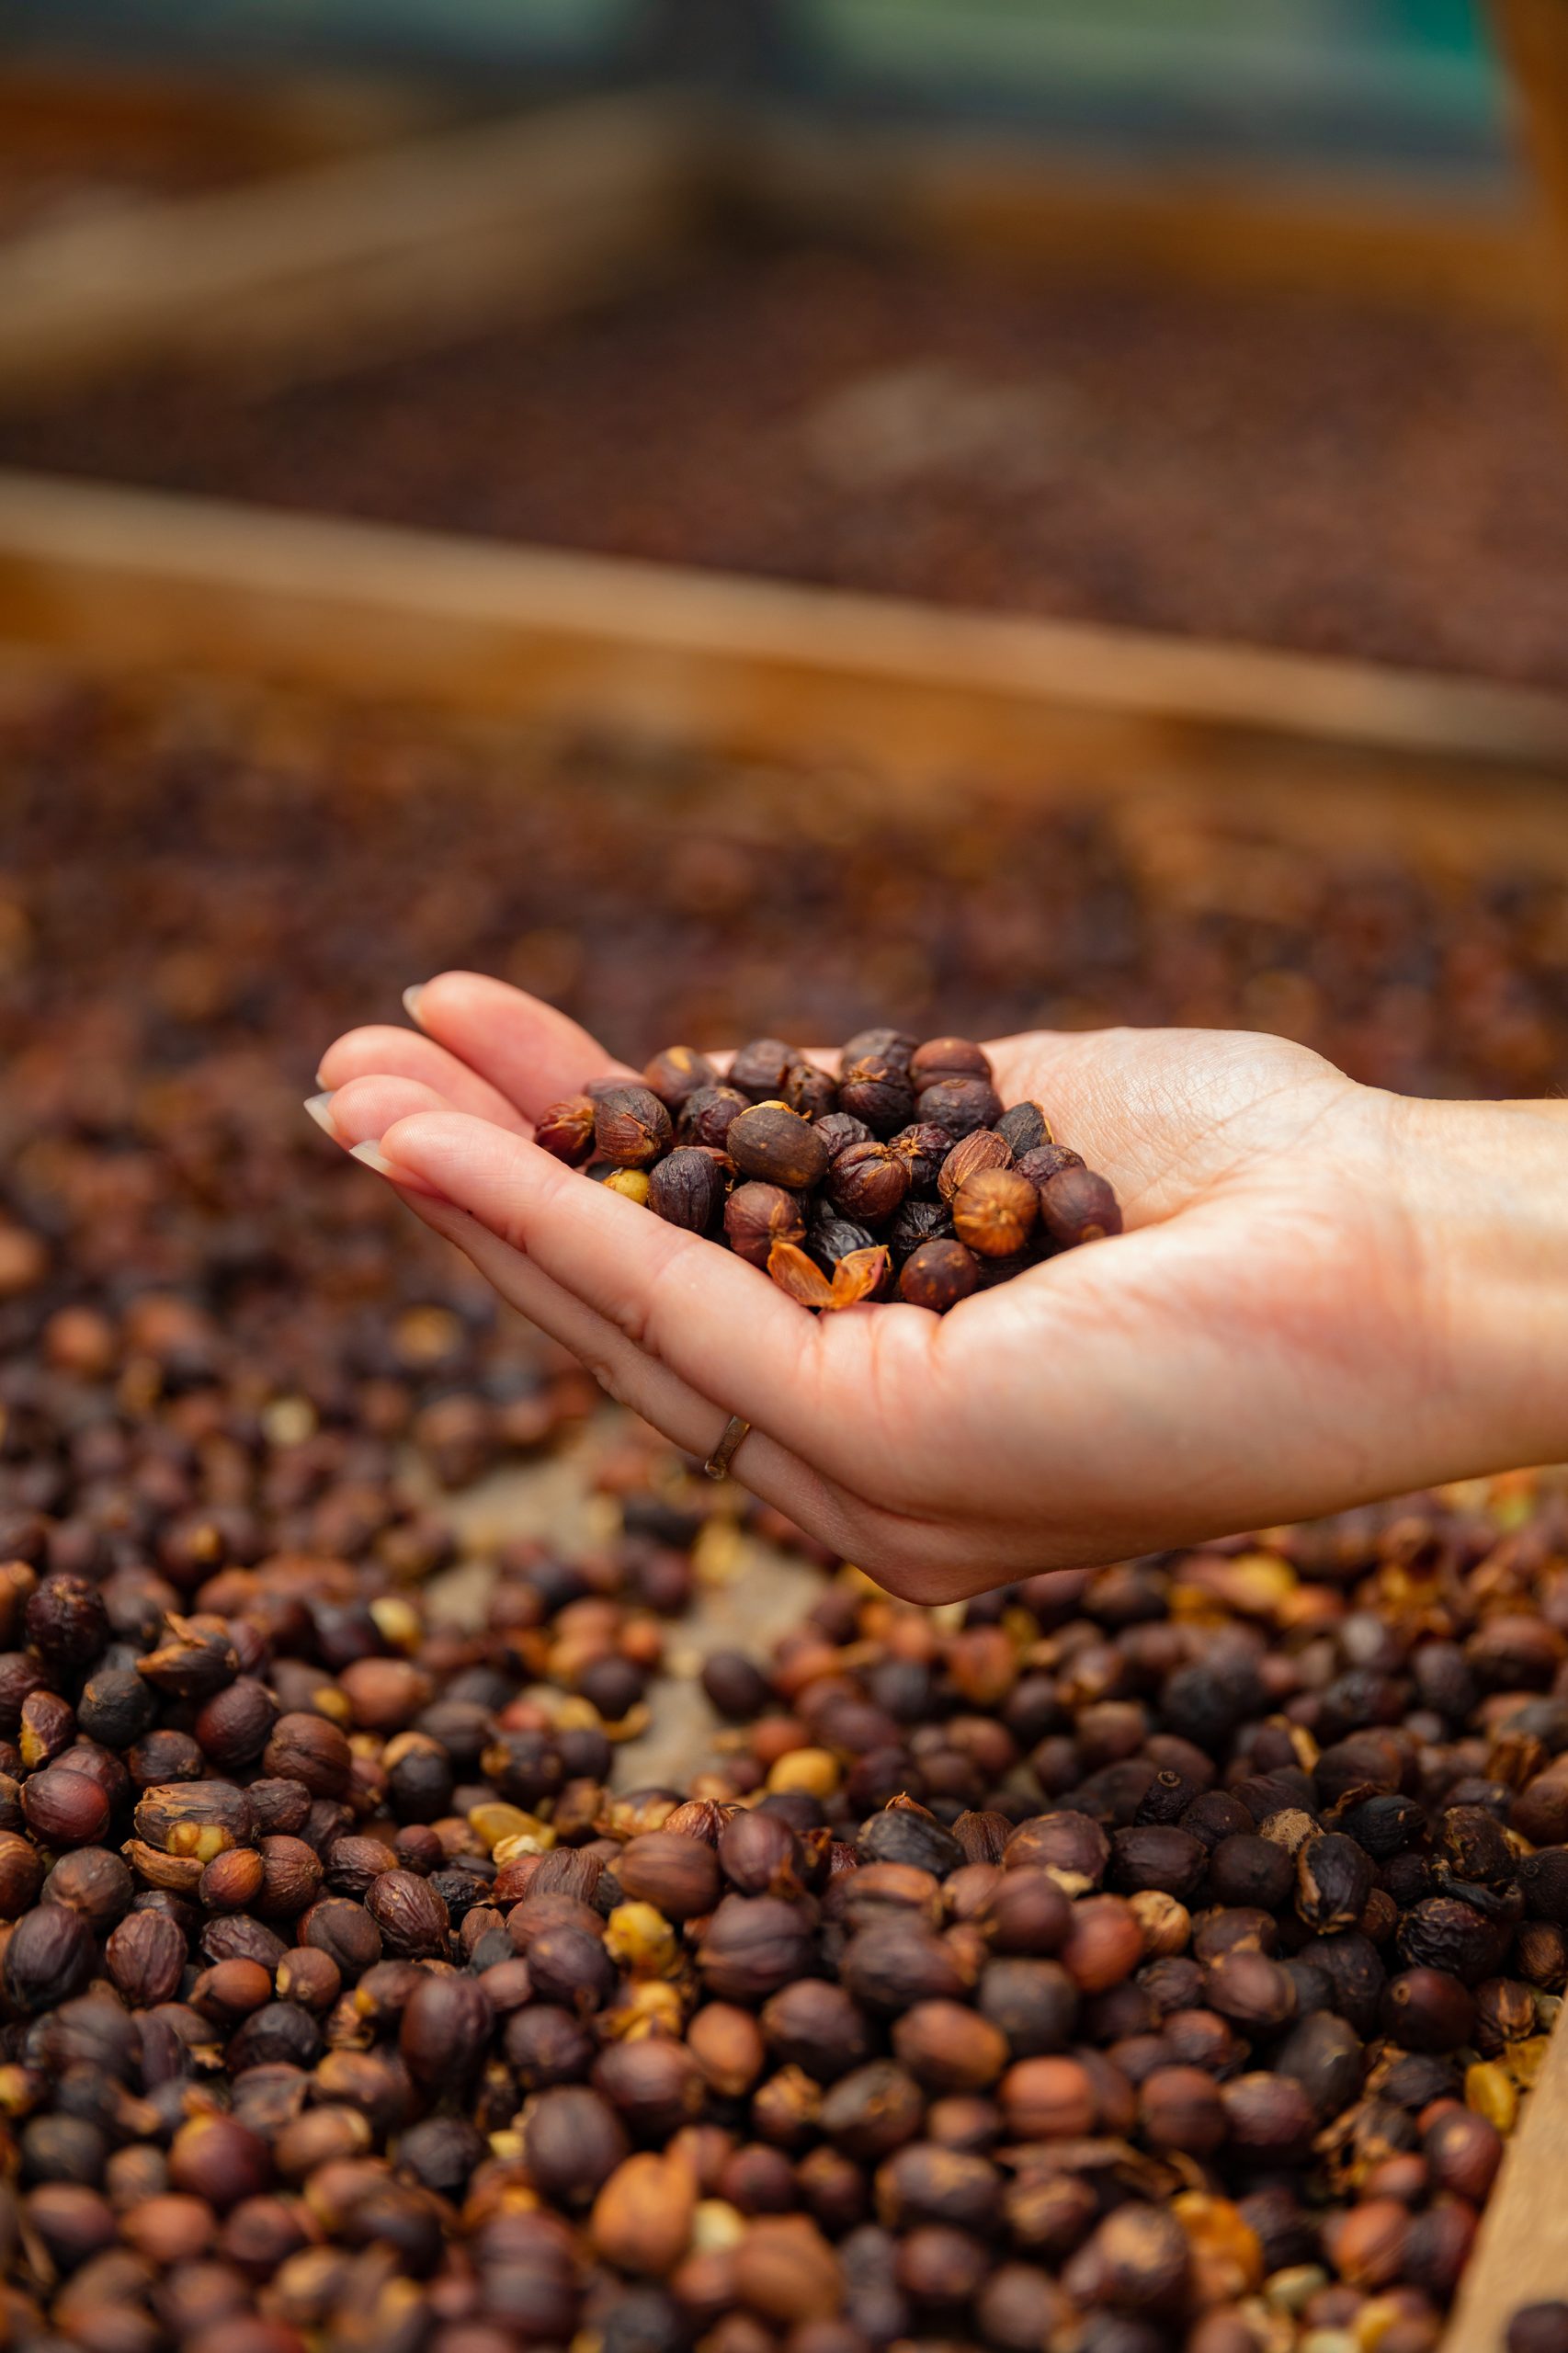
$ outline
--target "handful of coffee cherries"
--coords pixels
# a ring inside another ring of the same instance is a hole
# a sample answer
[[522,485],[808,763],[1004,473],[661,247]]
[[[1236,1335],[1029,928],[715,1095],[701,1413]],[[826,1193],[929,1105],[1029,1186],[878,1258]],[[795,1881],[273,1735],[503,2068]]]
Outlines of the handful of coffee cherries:
[[677,1045],[654,1055],[639,1081],[597,1081],[544,1111],[535,1129],[539,1145],[674,1224],[727,1245],[807,1308],[828,1311],[894,1296],[938,1313],[1061,1251],[1121,1232],[1122,1215],[1111,1184],[1054,1136],[1043,1106],[1029,1100],[1004,1108],[984,1049],[961,1038],[918,1040],[887,1028],[862,1030],[844,1045],[837,1079],[780,1040],[758,1039],[736,1052],[724,1077],[702,1052]]

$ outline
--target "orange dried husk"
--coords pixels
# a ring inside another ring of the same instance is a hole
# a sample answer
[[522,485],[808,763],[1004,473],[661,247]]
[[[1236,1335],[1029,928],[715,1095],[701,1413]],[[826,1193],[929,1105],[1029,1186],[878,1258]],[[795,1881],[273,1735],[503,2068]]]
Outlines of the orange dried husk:
[[889,1255],[885,1245],[872,1245],[847,1254],[836,1263],[832,1284],[831,1305],[835,1309],[852,1306],[872,1296],[885,1282],[889,1267]]
[[767,1263],[768,1275],[791,1299],[812,1310],[831,1311],[851,1307],[872,1296],[885,1282],[889,1263],[886,1247],[875,1245],[848,1254],[836,1264],[831,1283],[807,1254],[796,1245],[778,1241],[770,1249]]
[[798,1245],[785,1242],[775,1242],[769,1252],[767,1269],[773,1281],[791,1298],[808,1308],[824,1309],[835,1305],[833,1288],[812,1260]]

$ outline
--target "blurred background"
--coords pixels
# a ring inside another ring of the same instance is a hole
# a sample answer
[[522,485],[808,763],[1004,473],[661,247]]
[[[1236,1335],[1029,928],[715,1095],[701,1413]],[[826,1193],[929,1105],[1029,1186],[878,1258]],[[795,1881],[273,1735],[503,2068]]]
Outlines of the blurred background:
[[[1074,4],[1061,0],[539,0],[362,6],[353,0],[48,7],[22,0],[7,13],[0,207],[13,241],[0,285],[0,464],[706,570],[1562,688],[1567,684],[1568,492],[1553,256],[1543,241],[1565,63],[1557,0],[1390,0]],[[1539,175],[1520,165],[1521,90],[1537,99]]]
[[310,1129],[300,1108],[325,1040],[449,963],[482,966],[564,1004],[635,1061],[670,1041],[830,1040],[875,1021],[926,1034],[1135,1020],[1278,1029],[1380,1086],[1443,1094],[1523,1095],[1568,1081],[1568,420],[1553,209],[1568,73],[1557,0],[9,0],[0,51],[0,1335],[8,1367],[0,1458],[27,1508],[65,1492],[78,1399],[48,1370],[61,1313],[90,1308],[111,1381],[142,1293],[176,1296],[175,1358],[113,1407],[158,1425],[188,1358],[267,1398],[307,1400],[278,1429],[417,1427],[451,1486],[582,1413],[553,1359],[500,1333],[487,1297]]
[[1469,0],[145,0],[130,11],[107,0],[14,0],[6,17],[11,45],[100,63],[108,53],[142,67],[153,56],[219,65],[379,64],[467,80],[489,97],[528,97],[540,89],[669,72],[793,90],[824,105],[1013,119],[1062,134],[1220,142],[1264,153],[1286,144],[1386,158],[1392,151],[1495,166],[1502,146],[1499,80],[1481,8]]

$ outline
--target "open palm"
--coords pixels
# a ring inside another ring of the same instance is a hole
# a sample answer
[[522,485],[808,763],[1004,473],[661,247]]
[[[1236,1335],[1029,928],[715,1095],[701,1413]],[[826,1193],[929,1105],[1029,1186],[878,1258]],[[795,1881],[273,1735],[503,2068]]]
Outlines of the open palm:
[[530,1142],[529,1121],[550,1102],[623,1066],[554,1009],[490,979],[449,972],[417,993],[419,1029],[366,1028],[337,1040],[322,1064],[331,1129],[345,1144],[376,1143],[416,1213],[462,1248],[505,1298],[580,1356],[608,1389],[687,1450],[706,1455],[733,1412],[753,1424],[734,1467],[744,1483],[900,1594],[926,1602],[957,1597],[1027,1572],[1110,1559],[1306,1515],[1470,1469],[1446,1348],[1424,1305],[1434,1289],[1390,1141],[1413,1107],[1354,1084],[1314,1053],[1275,1038],[1207,1031],[1030,1033],[988,1045],[1003,1100],[1039,1099],[1058,1134],[1111,1178],[1125,1207],[1126,1234],[1059,1256],[938,1318],[899,1302],[814,1318],[745,1262],[574,1173]]

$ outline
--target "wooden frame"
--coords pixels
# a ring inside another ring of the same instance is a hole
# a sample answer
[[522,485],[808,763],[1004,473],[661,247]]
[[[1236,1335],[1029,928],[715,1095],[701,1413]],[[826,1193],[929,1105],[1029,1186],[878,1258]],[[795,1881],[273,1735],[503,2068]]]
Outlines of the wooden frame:
[[[44,266],[63,234],[65,249],[90,224],[177,221],[187,206],[199,207],[221,192],[267,185],[341,158],[409,138],[449,109],[398,82],[337,75],[252,78],[52,66],[24,58],[0,62],[0,280],[26,266],[21,257],[37,249]],[[42,197],[37,210],[26,200],[30,188]]]
[[678,256],[714,204],[745,205],[784,222],[810,222],[1061,271],[1138,267],[1219,285],[1270,285],[1515,316],[1543,315],[1554,300],[1552,246],[1544,223],[1507,188],[1466,193],[1409,177],[1355,183],[1256,174],[1123,170],[1052,159],[1008,139],[828,126],[788,113],[733,115],[687,98],[643,93],[573,102],[524,118],[426,135],[387,149],[333,157],[281,179],[48,230],[0,252],[0,398],[19,398],[164,354],[267,353],[283,375],[355,365],[388,345],[422,346],[491,314],[499,302],[531,312],[598,296],[624,271]]
[[689,109],[675,101],[608,99],[336,158],[278,180],[64,225],[0,249],[0,395],[26,399],[151,357],[262,357],[290,374],[358,363],[370,352],[456,331],[505,302],[540,311],[600,294],[624,268],[680,245],[693,190]]
[[1562,2227],[1562,2187],[1568,2160],[1568,2039],[1560,2023],[1553,2031],[1539,2080],[1528,2096],[1517,2133],[1510,2140],[1501,2173],[1485,2209],[1476,2242],[1443,2343],[1443,2353],[1503,2353],[1509,2318],[1523,2303],[1568,2299],[1568,2243]]
[[7,156],[40,154],[49,159],[78,140],[108,141],[111,146],[192,142],[203,147],[216,140],[256,169],[290,170],[408,133],[429,116],[429,103],[396,81],[335,74],[235,79],[169,70],[143,72],[123,65],[100,71],[76,59],[68,67],[23,54],[0,64],[0,133]]
[[1568,870],[1560,778],[1568,767],[1568,701],[1527,690],[1113,630],[1001,617],[186,498],[0,472],[0,640],[64,652],[76,663],[119,675],[189,666],[471,714],[598,726],[709,745],[734,756],[848,759],[915,790],[976,769],[1018,790],[1181,790],[1245,798],[1269,824],[1292,824],[1312,838],[1408,840],[1425,831],[1450,846],[1506,839],[1519,857]]
[[1493,0],[1493,14],[1517,95],[1524,137],[1541,195],[1549,240],[1551,297],[1560,325],[1568,325],[1568,304],[1563,298],[1563,279],[1568,271],[1568,11],[1560,0]]
[[790,222],[812,219],[900,235],[922,245],[1063,273],[1136,268],[1216,287],[1265,286],[1519,318],[1548,315],[1555,296],[1551,230],[1522,192],[1506,184],[1472,186],[1460,194],[1444,181],[1403,174],[1316,176],[1301,170],[1264,173],[1192,165],[1128,168],[1050,156],[1016,138],[858,128],[853,137],[802,119],[782,116],[746,124],[739,137],[713,131],[713,153],[732,191]]
[[[1056,624],[18,475],[0,476],[0,633],[113,666],[188,660],[331,687],[565,719],[586,713],[759,750],[831,744],[915,778],[983,760],[993,773],[1038,774],[1042,745],[1133,779],[1173,756],[1267,787],[1269,774],[1438,781],[1556,774],[1568,765],[1568,699],[1528,690],[1107,628]],[[1354,203],[1339,189],[1108,176],[961,139],[821,131],[787,117],[733,125],[681,99],[639,95],[596,99],[334,161],[275,184],[61,233],[0,262],[0,396],[16,399],[162,354],[221,355],[282,379],[357,364],[368,351],[432,343],[494,313],[559,310],[679,260],[716,200],[1053,267],[1145,267],[1226,283],[1282,282],[1411,302],[1537,315],[1551,297],[1543,245],[1506,195],[1462,206],[1427,191]]]

